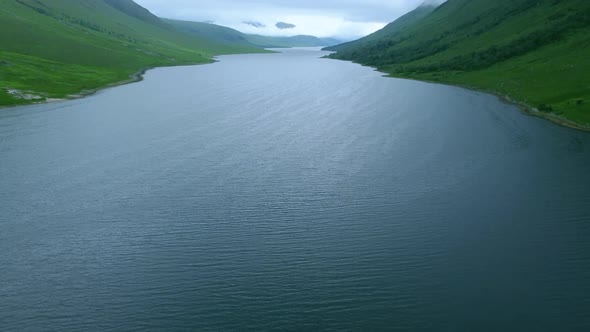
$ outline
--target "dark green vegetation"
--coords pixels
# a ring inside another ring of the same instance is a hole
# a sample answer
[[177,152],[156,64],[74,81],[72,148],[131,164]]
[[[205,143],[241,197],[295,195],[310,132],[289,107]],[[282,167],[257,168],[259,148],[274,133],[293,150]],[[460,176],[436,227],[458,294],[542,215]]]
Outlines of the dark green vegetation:
[[360,40],[330,48],[337,52],[330,57],[349,60],[376,67],[394,76],[455,84],[493,92],[532,107],[534,114],[544,116],[562,124],[586,129],[590,128],[590,42],[590,1],[584,0],[449,0],[438,8],[421,7],[378,32]]
[[41,101],[47,98],[61,98],[124,81],[132,80],[134,74],[150,67],[206,63],[211,62],[213,55],[264,51],[249,44],[219,40],[210,36],[197,37],[179,31],[174,27],[150,13],[149,11],[130,0],[2,0],[0,4],[0,99],[0,105],[13,105]]
[[263,48],[278,48],[301,47],[310,47],[331,46],[341,42],[331,38],[320,38],[313,36],[301,35],[289,37],[274,37],[258,35],[245,34],[230,28],[206,23],[195,22],[164,19],[165,22],[175,27],[180,31],[190,34],[197,37],[213,39],[227,43]]

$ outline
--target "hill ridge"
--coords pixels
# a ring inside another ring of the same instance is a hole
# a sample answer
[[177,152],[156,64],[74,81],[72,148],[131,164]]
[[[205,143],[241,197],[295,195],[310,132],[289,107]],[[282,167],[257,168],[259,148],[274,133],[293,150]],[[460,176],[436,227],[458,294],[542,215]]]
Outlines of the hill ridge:
[[147,9],[139,5],[131,0],[101,0],[122,12],[126,13],[128,15],[147,22],[160,25],[164,25],[164,22],[160,18],[153,14]]

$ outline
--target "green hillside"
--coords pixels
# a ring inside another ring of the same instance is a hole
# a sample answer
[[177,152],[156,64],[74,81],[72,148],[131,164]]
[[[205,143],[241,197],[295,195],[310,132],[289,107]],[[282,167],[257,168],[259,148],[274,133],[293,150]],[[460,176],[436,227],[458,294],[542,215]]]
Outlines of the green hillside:
[[167,23],[173,26],[179,30],[197,37],[214,39],[226,43],[236,44],[255,47],[266,48],[310,47],[317,47],[334,45],[341,42],[331,38],[320,38],[313,36],[302,35],[289,37],[275,37],[258,35],[246,34],[233,29],[212,24],[195,22],[174,20],[168,19],[162,19]]
[[[493,92],[530,106],[531,112],[562,124],[585,129],[590,128],[590,37],[590,1],[584,0],[450,0],[423,17],[404,24],[402,28],[378,32],[360,42],[331,48],[338,52],[330,57],[349,60],[376,67],[395,76],[455,84]],[[409,15],[421,16],[416,12]]]
[[0,105],[11,105],[41,101],[47,98],[62,98],[115,83],[129,80],[132,75],[144,69],[159,66],[208,63],[214,55],[263,51],[252,46],[228,43],[205,38],[199,38],[180,32],[131,0],[2,0],[0,4],[0,99]]

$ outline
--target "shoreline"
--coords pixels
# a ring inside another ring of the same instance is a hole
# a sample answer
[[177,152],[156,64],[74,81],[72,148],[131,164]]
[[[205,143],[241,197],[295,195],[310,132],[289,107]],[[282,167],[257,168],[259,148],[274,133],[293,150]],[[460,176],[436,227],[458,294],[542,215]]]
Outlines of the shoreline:
[[128,78],[124,80],[115,82],[96,88],[87,90],[83,90],[75,94],[71,94],[64,98],[47,98],[43,101],[13,105],[0,105],[0,110],[13,108],[48,104],[80,99],[94,95],[105,90],[129,84],[140,82],[144,80],[144,75],[150,70],[161,68],[185,66],[191,66],[211,64],[217,62],[218,60],[212,58],[210,62],[200,63],[172,65],[168,65],[149,67],[144,68],[132,74],[130,74]]
[[516,100],[509,96],[493,91],[466,85],[456,84],[448,82],[434,81],[404,76],[396,76],[393,74],[380,69],[376,67],[368,66],[362,64],[351,60],[346,60],[331,58],[325,55],[324,58],[340,61],[348,61],[366,67],[371,68],[378,72],[383,74],[384,77],[410,80],[415,81],[456,87],[487,94],[495,96],[502,102],[512,105],[517,106],[523,114],[530,116],[538,117],[560,126],[586,132],[590,132],[590,124],[586,125],[577,123],[566,119],[558,115],[550,113],[545,113],[540,111],[536,108],[523,102]]
[[560,126],[586,132],[590,132],[590,125],[585,125],[574,122],[552,113],[545,113],[530,105],[520,101],[516,100],[509,96],[493,91],[466,85],[441,82],[401,76],[395,76],[390,73],[382,71],[372,66],[377,71],[384,74],[384,77],[403,79],[405,79],[433,84],[437,84],[456,87],[487,94],[497,97],[501,102],[515,106],[517,106],[523,114],[530,116],[538,117]]
[[0,105],[0,110],[13,108],[48,104],[80,99],[91,96],[108,89],[143,81],[145,73],[150,70],[162,68],[188,66],[207,65],[219,62],[218,57],[226,55],[253,54],[266,54],[281,53],[267,49],[263,49],[267,52],[253,53],[220,54],[210,57],[207,62],[175,64],[172,64],[157,66],[143,68],[134,73],[130,74],[128,78],[124,80],[115,82],[99,87],[92,89],[79,91],[81,92],[71,94],[63,98],[46,98],[43,101],[11,105]]
[[11,108],[41,105],[62,102],[73,100],[80,99],[91,96],[101,91],[112,88],[120,86],[139,82],[143,80],[146,72],[152,69],[158,68],[160,67],[151,67],[142,69],[137,72],[130,75],[128,79],[123,80],[108,84],[104,86],[88,90],[83,90],[77,93],[69,95],[64,98],[46,98],[45,100],[38,102],[34,102],[22,104],[12,105],[0,105],[0,109],[9,109]]
[[513,99],[507,95],[503,95],[489,91],[470,88],[472,90],[491,94],[499,98],[502,102],[513,105],[518,106],[523,114],[530,116],[533,116],[541,118],[560,126],[578,130],[586,132],[590,132],[590,125],[585,125],[579,124],[567,119],[563,118],[558,115],[551,113],[545,113],[538,110],[538,109],[527,104]]

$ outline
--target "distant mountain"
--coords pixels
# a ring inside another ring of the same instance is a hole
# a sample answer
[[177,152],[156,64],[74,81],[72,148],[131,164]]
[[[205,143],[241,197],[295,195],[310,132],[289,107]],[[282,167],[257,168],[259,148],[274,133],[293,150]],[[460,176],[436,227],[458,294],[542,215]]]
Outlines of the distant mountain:
[[117,82],[128,80],[132,74],[149,67],[212,62],[213,55],[230,53],[261,52],[260,48],[239,42],[231,43],[226,40],[217,40],[217,36],[197,37],[179,31],[131,0],[2,0],[0,4],[0,90],[0,106],[25,103],[52,98],[61,98]]
[[338,44],[339,40],[328,38],[321,38],[303,35],[290,37],[273,37],[269,36],[245,34],[236,30],[226,27],[211,24],[195,22],[164,19],[164,22],[174,27],[179,31],[190,34],[196,37],[210,39],[227,43],[262,48],[277,48],[300,47],[320,47]]
[[279,22],[274,25],[279,29],[283,30],[288,29],[292,29],[296,28],[296,25],[289,23],[281,22]]
[[331,38],[319,38],[314,36],[302,35],[287,37],[275,37],[256,35],[248,35],[246,37],[251,44],[259,47],[270,48],[278,48],[301,47],[321,47],[334,45],[340,43],[341,41]]
[[248,41],[247,35],[236,30],[230,28],[209,23],[186,21],[167,19],[161,19],[166,23],[181,32],[189,34],[195,37],[209,40],[213,40],[220,43],[232,45],[237,45],[253,47],[258,47]]
[[490,91],[529,105],[532,113],[566,125],[590,129],[590,32],[590,1],[584,0],[449,0],[437,8],[422,6],[372,35],[357,41],[329,48],[334,51],[333,58],[349,60],[376,67],[395,76],[456,84]]

